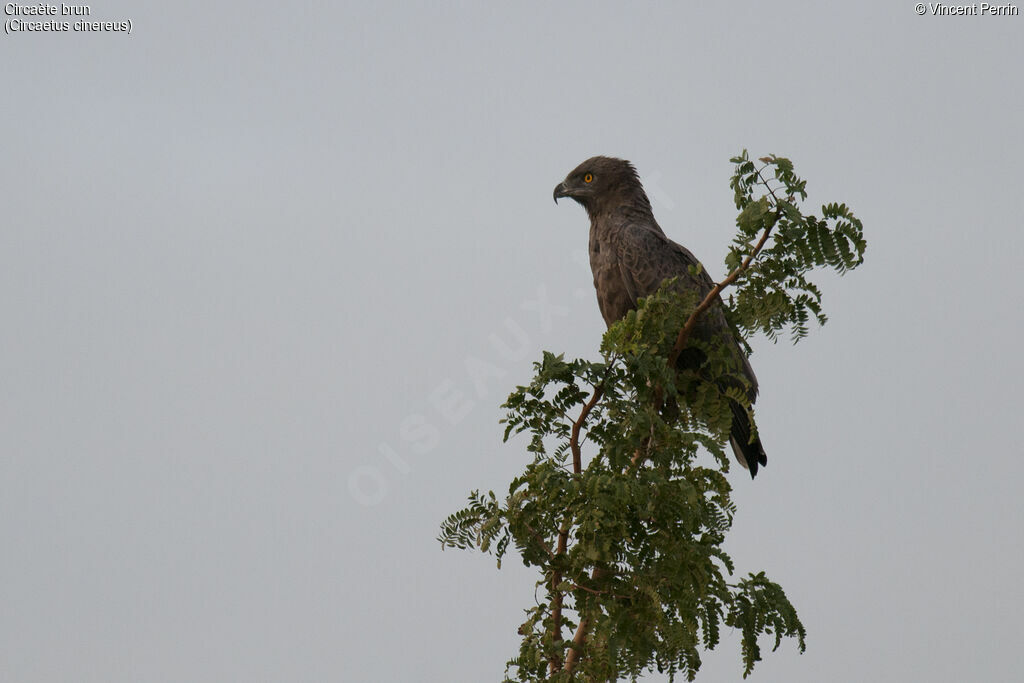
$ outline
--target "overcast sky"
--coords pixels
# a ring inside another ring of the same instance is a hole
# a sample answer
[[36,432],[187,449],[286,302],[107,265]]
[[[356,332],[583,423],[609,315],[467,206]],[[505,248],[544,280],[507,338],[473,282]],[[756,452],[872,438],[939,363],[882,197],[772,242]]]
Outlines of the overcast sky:
[[[917,16],[912,0],[877,2],[448,4],[96,2],[90,20],[132,20],[132,33],[19,33],[2,36],[0,314],[0,679],[6,681],[500,681],[536,579],[511,555],[499,572],[490,557],[438,547],[438,526],[475,487],[503,492],[527,460],[522,438],[502,446],[499,404],[545,349],[595,359],[603,328],[585,259],[587,216],[571,202],[552,204],[552,187],[582,160],[598,153],[629,158],[644,176],[660,224],[720,278],[734,222],[728,158],[743,149],[792,157],[815,203],[845,200],[865,222],[866,264],[844,278],[821,277],[830,323],[798,346],[754,340],[759,424],[770,462],[754,482],[733,468],[738,516],[727,546],[741,572],[764,570],[787,590],[809,631],[806,655],[788,642],[756,668],[753,681],[1013,681],[1019,676],[1024,455],[1021,445],[1022,221],[1024,17]],[[741,670],[738,634],[726,632],[697,680],[738,680]]]

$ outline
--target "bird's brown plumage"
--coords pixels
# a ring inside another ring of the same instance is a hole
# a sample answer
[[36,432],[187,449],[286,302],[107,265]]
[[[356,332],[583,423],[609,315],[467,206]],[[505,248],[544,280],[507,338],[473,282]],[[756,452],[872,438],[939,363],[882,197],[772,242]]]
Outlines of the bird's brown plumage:
[[[668,238],[655,220],[650,203],[634,167],[627,161],[598,155],[580,164],[555,189],[553,198],[571,197],[586,209],[591,222],[589,252],[599,307],[606,324],[610,326],[636,307],[638,299],[654,293],[665,279],[676,277],[679,289],[695,293],[702,300],[715,285],[702,267],[692,273],[690,267],[700,264],[691,252]],[[742,351],[719,306],[713,306],[699,319],[695,334],[705,339],[721,338],[733,352],[739,369],[750,382],[749,397],[753,403],[757,395],[757,380],[746,356]],[[759,465],[766,465],[766,455],[759,439],[750,442],[751,426],[746,411],[734,402],[731,443],[738,461],[755,476]]]

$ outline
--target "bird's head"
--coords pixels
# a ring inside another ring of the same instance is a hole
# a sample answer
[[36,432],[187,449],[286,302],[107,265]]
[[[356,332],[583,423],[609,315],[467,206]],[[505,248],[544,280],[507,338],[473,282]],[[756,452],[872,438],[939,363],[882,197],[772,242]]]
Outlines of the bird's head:
[[553,197],[556,203],[559,198],[568,197],[579,203],[593,216],[605,208],[613,208],[610,203],[630,203],[641,197],[644,204],[649,205],[636,171],[632,164],[625,160],[602,156],[597,156],[584,161],[566,176],[565,180],[555,187]]

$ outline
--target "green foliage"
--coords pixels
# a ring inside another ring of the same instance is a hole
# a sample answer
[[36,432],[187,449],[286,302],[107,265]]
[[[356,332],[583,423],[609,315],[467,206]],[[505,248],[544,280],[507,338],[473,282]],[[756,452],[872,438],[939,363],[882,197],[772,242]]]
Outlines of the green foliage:
[[[637,677],[651,669],[693,680],[701,665],[701,653],[718,645],[723,626],[739,630],[745,678],[761,658],[759,636],[774,636],[774,650],[786,636],[805,649],[805,629],[783,590],[759,572],[733,583],[734,565],[722,545],[735,515],[726,450],[732,417],[730,400],[751,410],[736,357],[721,343],[691,338],[683,352],[700,361],[670,368],[668,358],[680,330],[700,302],[679,293],[668,282],[607,331],[601,344],[601,361],[573,360],[545,352],[529,385],[517,387],[507,398],[504,439],[525,434],[531,460],[502,497],[473,491],[468,506],[445,519],[439,539],[444,547],[475,548],[495,554],[499,565],[510,547],[540,575],[537,585],[547,596],[526,608],[519,654],[508,663],[506,681],[603,681]],[[823,206],[822,220],[801,213],[794,200],[806,194],[789,161],[773,156],[762,160],[773,172],[783,199],[744,154],[734,159],[738,233],[726,261],[734,269],[742,264],[763,234],[771,237],[741,277],[727,317],[741,333],[763,332],[773,339],[787,326],[796,340],[806,335],[809,314],[824,323],[820,292],[806,277],[813,267],[831,266],[842,273],[860,263],[864,249],[860,223],[844,205]],[[572,635],[580,625],[585,636],[572,672],[567,663]],[[754,199],[758,186],[766,193]]]
[[[866,244],[861,223],[845,204],[832,203],[822,206],[822,218],[801,212],[796,199],[806,199],[806,182],[795,175],[791,161],[774,155],[760,159],[766,166],[758,169],[745,152],[732,159],[735,169],[731,182],[736,206],[740,211],[737,221],[738,231],[725,261],[730,271],[738,267],[750,252],[756,239],[768,227],[772,232],[772,240],[743,274],[731,302],[733,318],[746,333],[762,332],[774,341],[787,326],[794,342],[808,335],[808,322],[812,316],[822,325],[827,319],[821,307],[821,291],[806,276],[815,267],[830,267],[842,274],[862,263]],[[754,191],[760,187],[767,188],[767,194],[754,199]],[[767,168],[773,168],[773,183],[764,179]]]

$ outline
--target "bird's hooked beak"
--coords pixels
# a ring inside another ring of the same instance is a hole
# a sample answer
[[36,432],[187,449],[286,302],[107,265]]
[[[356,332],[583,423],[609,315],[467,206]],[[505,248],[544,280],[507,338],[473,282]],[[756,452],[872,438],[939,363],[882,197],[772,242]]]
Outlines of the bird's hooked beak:
[[553,195],[554,200],[557,205],[557,199],[570,196],[567,191],[566,184],[563,182],[557,185],[554,190]]

